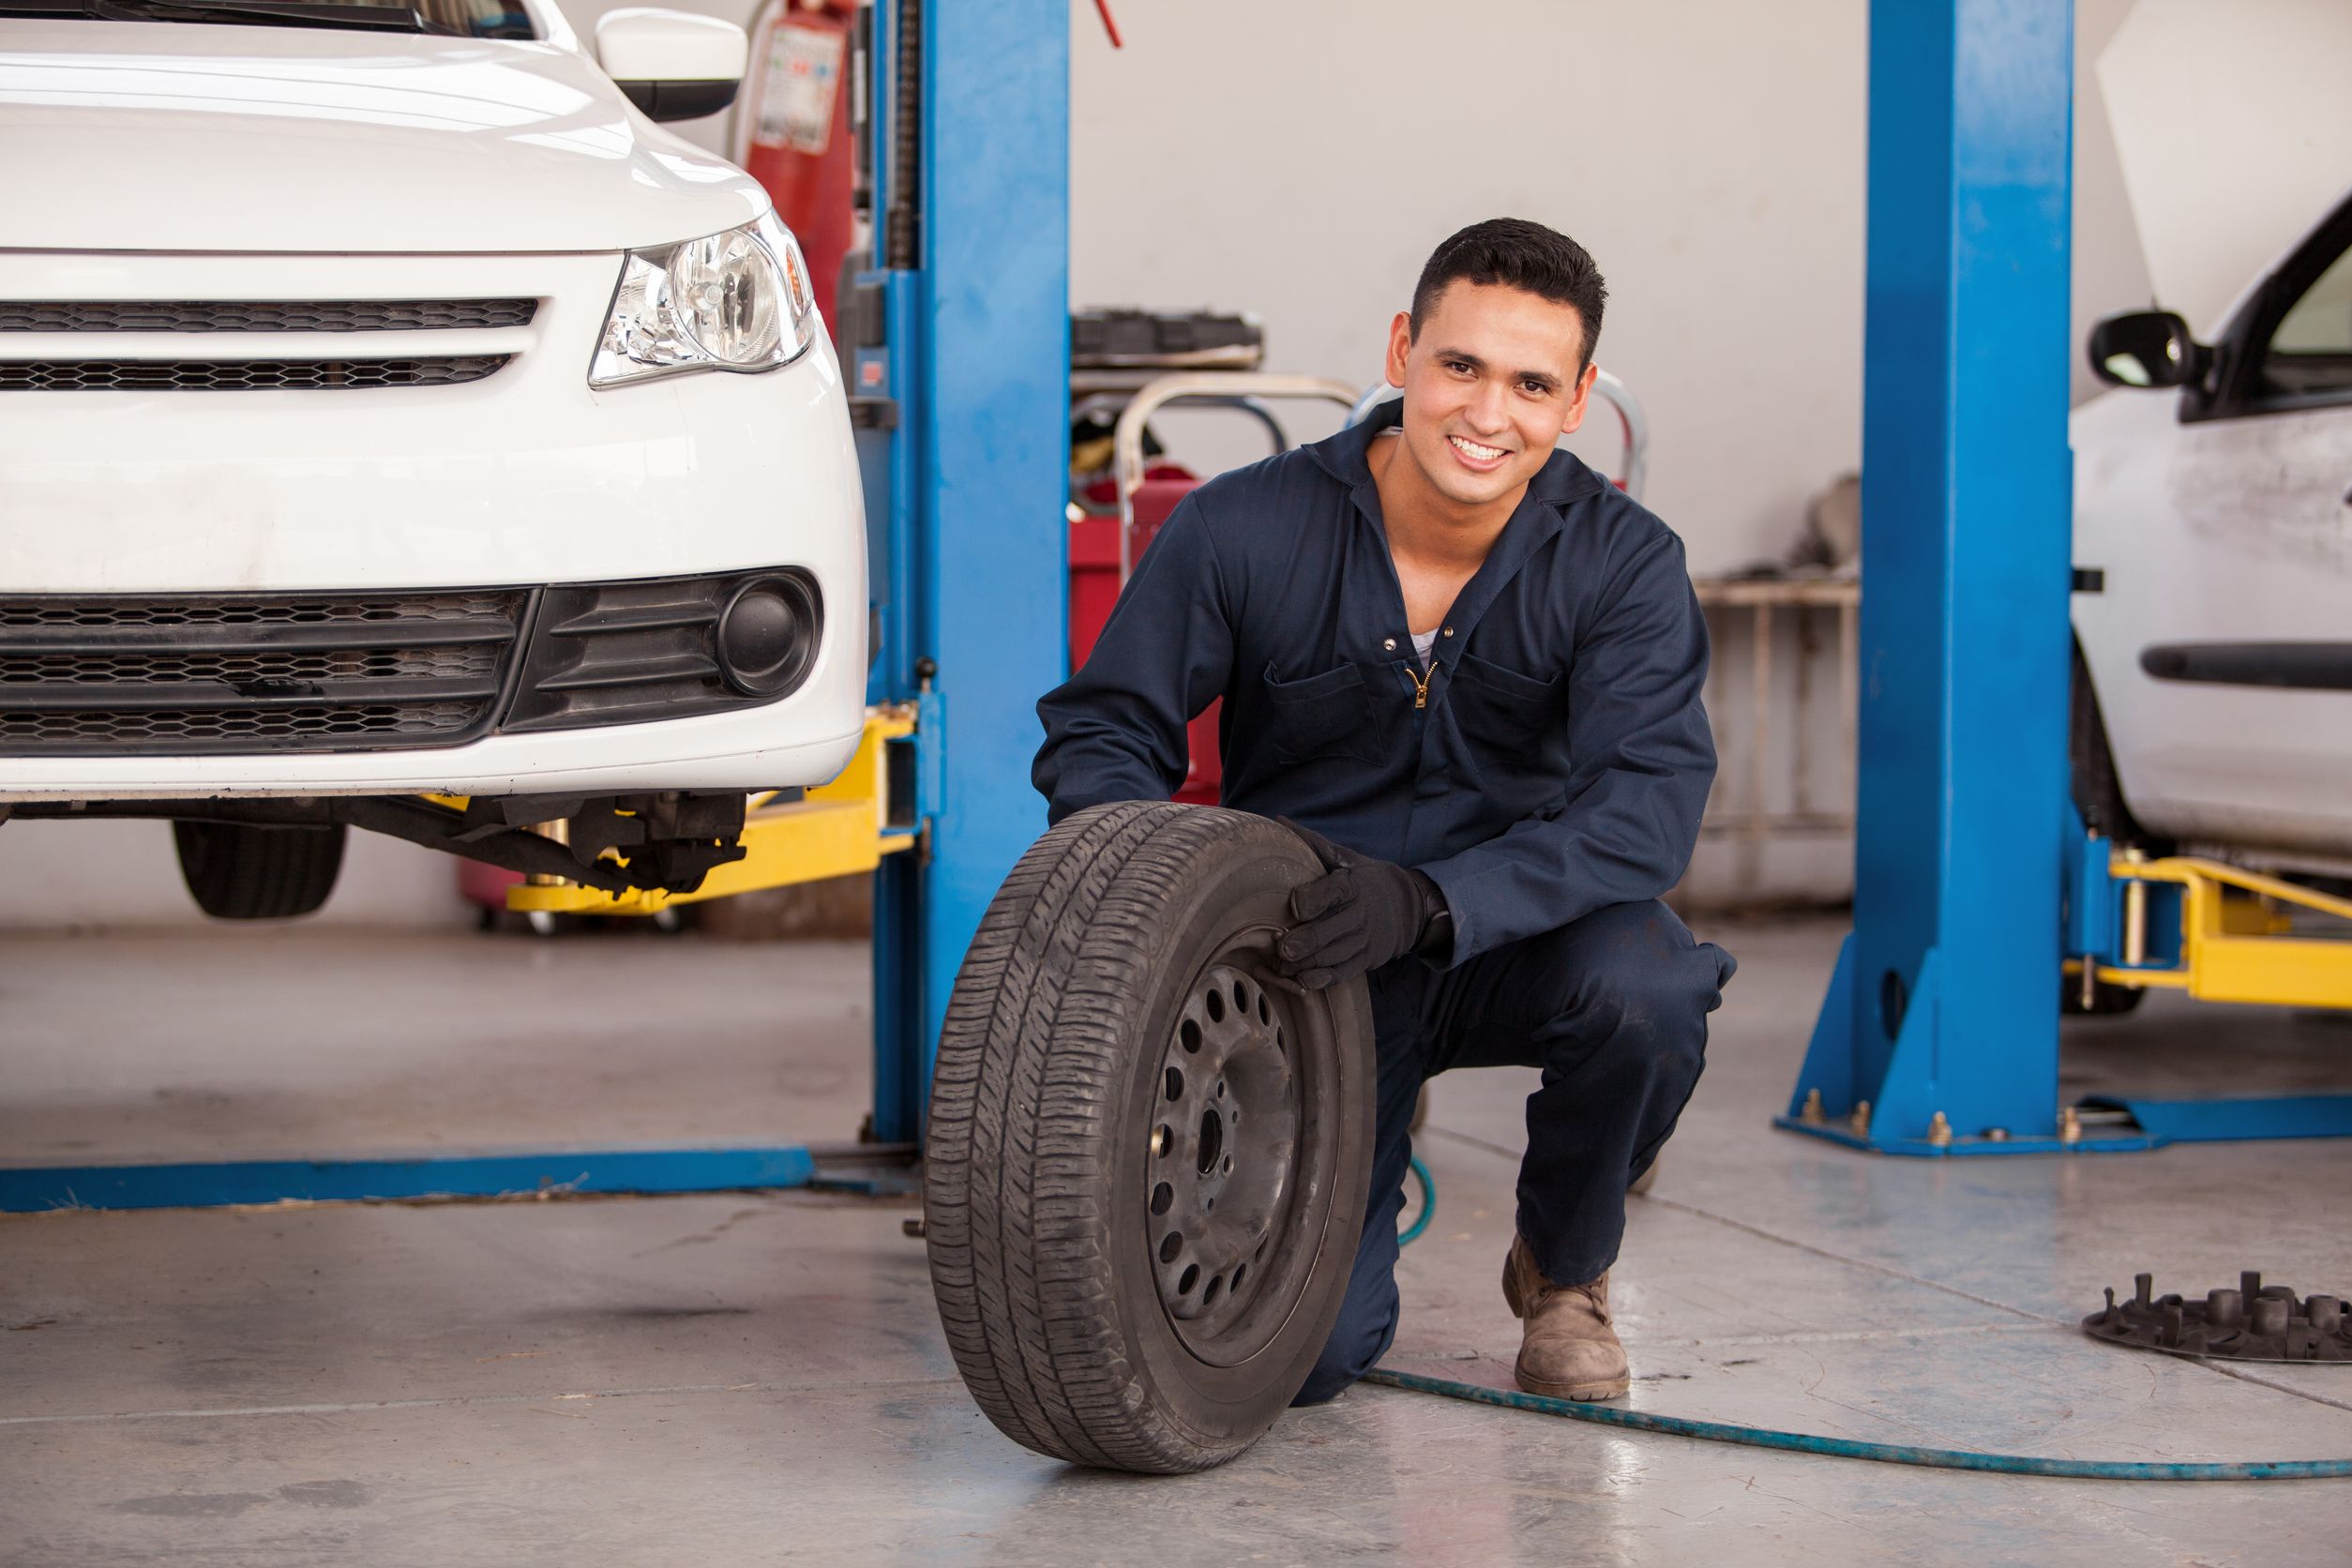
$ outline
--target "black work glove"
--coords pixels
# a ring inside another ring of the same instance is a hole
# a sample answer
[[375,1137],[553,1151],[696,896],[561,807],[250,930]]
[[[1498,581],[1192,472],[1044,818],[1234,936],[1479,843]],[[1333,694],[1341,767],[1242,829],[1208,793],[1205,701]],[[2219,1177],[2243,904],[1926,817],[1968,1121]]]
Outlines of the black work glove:
[[1436,883],[1423,872],[1353,852],[1287,819],[1275,819],[1301,837],[1323,863],[1327,874],[1292,889],[1289,901],[1295,923],[1276,942],[1276,965],[1308,989],[1320,989],[1348,981],[1420,948],[1447,905]]

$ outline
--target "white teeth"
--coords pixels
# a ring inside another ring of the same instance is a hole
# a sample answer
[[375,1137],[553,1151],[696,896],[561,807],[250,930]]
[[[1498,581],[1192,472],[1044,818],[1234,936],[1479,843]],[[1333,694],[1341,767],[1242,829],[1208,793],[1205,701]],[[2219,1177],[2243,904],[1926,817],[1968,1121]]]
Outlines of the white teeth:
[[1449,438],[1457,447],[1475,460],[1489,460],[1504,455],[1503,449],[1485,446],[1459,436],[1454,436]]

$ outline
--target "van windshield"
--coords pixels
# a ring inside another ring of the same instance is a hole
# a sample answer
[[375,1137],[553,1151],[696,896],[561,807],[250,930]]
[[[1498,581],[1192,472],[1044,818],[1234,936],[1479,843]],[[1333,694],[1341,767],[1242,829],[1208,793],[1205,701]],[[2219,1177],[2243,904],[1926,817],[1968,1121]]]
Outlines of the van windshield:
[[83,18],[92,20],[404,31],[485,38],[535,39],[538,35],[520,0],[0,0],[0,15]]

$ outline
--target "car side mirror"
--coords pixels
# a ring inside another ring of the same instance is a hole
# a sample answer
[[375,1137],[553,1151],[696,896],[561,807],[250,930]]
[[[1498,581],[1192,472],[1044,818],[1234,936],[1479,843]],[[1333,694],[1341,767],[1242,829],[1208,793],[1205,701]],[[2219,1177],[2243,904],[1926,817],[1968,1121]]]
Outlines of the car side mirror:
[[2117,385],[2143,388],[2179,386],[2201,381],[2211,362],[2211,350],[2194,341],[2182,317],[2171,311],[2133,311],[2106,316],[2094,325],[2088,339],[2088,353],[2091,369],[2102,380]]
[[727,21],[665,8],[628,8],[611,11],[598,22],[595,35],[596,60],[634,105],[653,120],[666,122],[701,117],[727,108],[734,98],[747,61],[748,40],[744,29]]

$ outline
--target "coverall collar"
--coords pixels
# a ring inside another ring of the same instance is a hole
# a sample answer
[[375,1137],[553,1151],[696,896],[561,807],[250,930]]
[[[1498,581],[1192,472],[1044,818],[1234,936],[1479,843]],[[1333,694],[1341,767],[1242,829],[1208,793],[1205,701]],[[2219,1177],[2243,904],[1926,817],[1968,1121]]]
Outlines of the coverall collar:
[[[1563,509],[1570,504],[1606,490],[1607,482],[1571,453],[1557,449],[1530,481],[1526,491],[1481,565],[1457,596],[1446,622],[1463,635],[1440,639],[1438,657],[1451,669],[1451,655],[1465,645],[1470,632],[1500,592],[1533,552],[1558,535],[1564,529]],[[1360,423],[1303,449],[1349,490],[1361,514],[1380,531],[1386,550],[1386,529],[1378,489],[1367,461],[1370,444],[1380,432],[1401,426],[1403,409],[1401,399],[1380,405]]]

